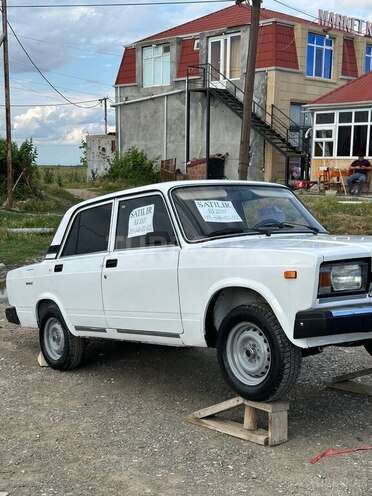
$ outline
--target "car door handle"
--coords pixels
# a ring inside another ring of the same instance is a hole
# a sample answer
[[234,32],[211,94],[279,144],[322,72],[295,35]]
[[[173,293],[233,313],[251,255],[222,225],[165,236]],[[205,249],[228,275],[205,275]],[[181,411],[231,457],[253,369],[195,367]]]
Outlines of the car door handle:
[[117,267],[118,260],[116,259],[108,259],[106,262],[106,268],[112,268]]
[[63,268],[63,264],[57,264],[59,265],[55,265],[54,268],[54,272],[62,272]]

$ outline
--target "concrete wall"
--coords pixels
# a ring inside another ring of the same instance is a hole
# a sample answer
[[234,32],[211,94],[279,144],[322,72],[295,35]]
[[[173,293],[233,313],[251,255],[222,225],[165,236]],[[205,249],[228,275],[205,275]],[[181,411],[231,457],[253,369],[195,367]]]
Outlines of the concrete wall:
[[[116,88],[116,102],[122,102],[116,109],[116,120],[119,130],[119,152],[124,153],[129,147],[134,146],[144,150],[149,157],[163,159],[176,158],[178,168],[184,172],[186,167],[185,131],[186,127],[186,81],[182,79],[176,80],[177,70],[176,62],[179,58],[181,39],[173,39],[170,44],[171,48],[171,84],[167,86],[142,88],[141,45],[137,45],[137,84],[125,85]],[[230,179],[238,179],[238,170],[241,124],[242,120],[220,101],[211,97],[210,130],[210,155],[220,154],[227,155],[225,162],[225,175]],[[192,91],[191,98],[190,135],[190,160],[206,157],[206,95]],[[249,179],[263,179],[263,139],[252,130],[251,139],[251,166],[249,170]],[[199,40],[199,63],[208,63],[208,38],[222,34],[217,32],[201,33]],[[266,74],[257,74],[255,86],[255,100],[264,106],[266,95]],[[248,48],[249,26],[236,30],[241,32],[241,66],[245,68]],[[245,75],[243,71],[240,79],[233,81],[238,87],[243,88]],[[179,92],[175,94],[165,95],[173,92]]]
[[[149,157],[162,159],[177,158],[177,166],[182,172],[186,170],[185,133],[186,126],[185,109],[186,92],[180,93],[132,103],[128,103],[121,106],[121,153],[125,153],[129,147],[134,146],[144,150]],[[241,119],[237,116],[226,106],[218,100],[211,97],[210,126],[210,155],[228,154],[225,163],[225,175],[230,179],[236,179],[238,175],[238,169],[241,123]],[[191,93],[190,135],[190,160],[205,157],[206,149],[206,97],[200,93]],[[261,179],[263,166],[263,139],[252,130],[251,143],[252,152],[250,174],[252,179]]]
[[108,166],[108,160],[113,158],[115,154],[116,142],[116,134],[110,134],[108,135],[87,135],[86,138],[87,177],[89,179],[96,174],[100,175],[104,174]]

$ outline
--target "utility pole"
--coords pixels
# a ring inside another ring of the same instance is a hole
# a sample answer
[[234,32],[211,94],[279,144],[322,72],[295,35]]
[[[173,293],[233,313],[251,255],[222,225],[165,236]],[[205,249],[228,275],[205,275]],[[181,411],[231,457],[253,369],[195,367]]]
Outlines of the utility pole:
[[239,158],[239,179],[246,180],[248,175],[249,157],[250,134],[251,128],[251,119],[253,99],[256,61],[260,15],[260,5],[262,0],[252,0],[251,13],[251,19],[248,54],[247,60],[245,80],[244,91],[243,114]]
[[106,97],[99,100],[101,104],[104,102],[104,113],[105,131],[105,135],[107,135],[108,128],[107,119],[107,104],[108,96],[106,96]]
[[6,0],[2,0],[2,29],[3,31],[0,39],[3,45],[4,75],[5,101],[6,136],[6,144],[7,176],[7,202],[9,207],[12,207],[13,203],[13,173],[12,166],[11,143],[11,123],[10,100],[9,68],[8,47],[7,12],[7,7]]

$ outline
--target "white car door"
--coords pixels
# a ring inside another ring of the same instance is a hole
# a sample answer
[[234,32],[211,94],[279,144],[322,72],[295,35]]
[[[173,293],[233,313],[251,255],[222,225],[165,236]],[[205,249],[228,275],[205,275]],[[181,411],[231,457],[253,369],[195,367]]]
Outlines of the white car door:
[[161,195],[152,193],[120,200],[118,204],[117,223],[113,250],[105,259],[102,284],[103,301],[108,327],[117,331],[123,339],[132,339],[133,335],[140,336],[175,337],[182,333],[178,285],[178,269],[179,249],[166,205]]
[[108,252],[108,244],[112,207],[112,202],[107,202],[101,205],[93,206],[77,212],[71,224],[59,257],[50,264],[53,272],[52,283],[52,289],[70,320],[76,331],[84,332],[103,333],[107,326],[103,308],[101,287],[103,262]]

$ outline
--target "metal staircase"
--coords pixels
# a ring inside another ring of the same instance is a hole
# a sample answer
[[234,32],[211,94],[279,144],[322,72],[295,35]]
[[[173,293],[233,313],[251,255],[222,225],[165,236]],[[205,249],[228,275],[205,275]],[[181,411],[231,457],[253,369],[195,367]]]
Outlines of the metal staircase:
[[[258,133],[272,146],[287,159],[294,157],[304,158],[309,156],[308,144],[305,142],[303,129],[286,115],[273,105],[270,113],[254,101],[251,119],[251,126]],[[187,78],[188,91],[201,91],[208,92],[222,102],[232,111],[241,118],[243,117],[243,108],[244,92],[230,80],[226,79],[219,71],[209,64],[202,64],[195,66],[188,67],[188,80]]]

